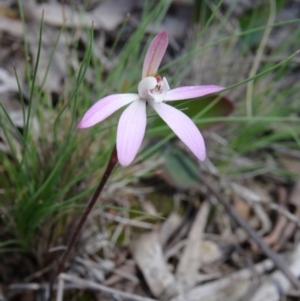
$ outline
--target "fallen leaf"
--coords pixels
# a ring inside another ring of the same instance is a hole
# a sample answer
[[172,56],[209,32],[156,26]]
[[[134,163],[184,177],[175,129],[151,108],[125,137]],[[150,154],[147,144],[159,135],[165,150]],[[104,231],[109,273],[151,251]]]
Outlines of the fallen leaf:
[[159,239],[158,234],[154,232],[150,232],[142,235],[136,240],[132,242],[131,247],[132,252],[133,256],[145,279],[152,293],[155,297],[163,299],[163,300],[168,299],[175,295],[177,295],[178,291],[176,280],[172,273],[170,272],[164,259],[162,248]]

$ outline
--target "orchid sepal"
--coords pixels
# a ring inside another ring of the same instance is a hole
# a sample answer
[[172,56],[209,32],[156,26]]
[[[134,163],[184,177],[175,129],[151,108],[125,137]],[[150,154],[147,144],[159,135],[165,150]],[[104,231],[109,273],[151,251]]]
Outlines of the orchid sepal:
[[166,30],[163,30],[156,35],[150,44],[145,57],[143,65],[142,78],[144,78],[148,76],[152,76],[156,74],[168,45],[168,34]]

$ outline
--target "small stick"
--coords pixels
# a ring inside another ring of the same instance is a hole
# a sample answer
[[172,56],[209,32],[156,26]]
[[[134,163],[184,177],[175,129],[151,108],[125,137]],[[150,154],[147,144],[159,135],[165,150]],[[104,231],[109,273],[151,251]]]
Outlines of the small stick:
[[77,240],[82,229],[86,221],[88,216],[95,204],[103,189],[103,188],[107,181],[110,175],[118,161],[117,157],[117,153],[116,146],[114,146],[107,166],[103,176],[89,203],[82,215],[79,221],[78,225],[77,225],[66,250],[63,255],[57,270],[51,282],[50,283],[50,294],[52,290],[51,288],[55,279],[58,275],[64,271],[66,262],[68,259],[71,251],[74,245]]
[[59,279],[57,289],[56,301],[63,301],[64,289],[64,285],[65,279],[64,281],[63,277],[59,276]]
[[229,216],[235,220],[247,233],[256,243],[265,254],[268,257],[272,260],[277,268],[282,271],[282,272],[296,288],[300,289],[300,283],[296,277],[292,274],[287,265],[282,258],[277,255],[262,239],[248,224],[239,214],[235,209],[231,207],[228,201],[222,197],[220,193],[212,187],[210,183],[202,176],[202,181],[207,188],[225,208]]
[[61,274],[61,276],[60,277],[66,281],[76,284],[82,289],[86,289],[84,288],[100,291],[111,294],[112,295],[118,296],[127,300],[136,301],[158,301],[158,300],[141,296],[126,292],[115,289],[95,282],[90,280],[86,280],[73,275],[65,274]]

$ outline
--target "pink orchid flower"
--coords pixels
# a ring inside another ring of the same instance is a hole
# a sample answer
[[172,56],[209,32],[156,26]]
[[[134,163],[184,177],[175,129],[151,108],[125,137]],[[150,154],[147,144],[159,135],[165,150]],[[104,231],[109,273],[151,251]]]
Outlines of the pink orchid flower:
[[156,74],[167,47],[168,43],[168,33],[164,30],[155,36],[150,45],[145,58],[143,66],[142,79],[138,85],[138,94],[129,93],[123,94],[116,94],[104,97],[95,103],[84,115],[76,128],[88,128],[102,121],[119,109],[124,106],[130,104],[125,110],[121,116],[118,124],[116,145],[119,163],[123,166],[129,165],[134,159],[142,143],[145,132],[147,119],[146,116],[146,106],[149,104],[199,160],[203,161],[206,156],[205,144],[202,135],[196,126],[189,117],[179,110],[163,102],[168,101],[175,101],[196,98],[220,91],[223,87],[213,85],[201,86],[188,86],[176,88],[171,90],[169,86],[166,78]]

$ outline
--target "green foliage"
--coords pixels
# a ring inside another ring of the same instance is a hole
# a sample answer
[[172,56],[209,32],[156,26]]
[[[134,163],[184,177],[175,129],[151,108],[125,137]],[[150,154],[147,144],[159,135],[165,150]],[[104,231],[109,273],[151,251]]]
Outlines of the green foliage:
[[[28,61],[26,69],[27,81],[30,90],[29,105],[27,110],[23,106],[24,116],[24,132],[20,131],[14,124],[2,105],[0,109],[0,126],[3,130],[11,153],[0,152],[0,183],[1,187],[0,224],[5,229],[3,236],[6,240],[0,242],[0,252],[27,252],[36,253],[41,237],[48,242],[44,246],[45,252],[52,246],[56,246],[58,237],[61,237],[70,223],[85,205],[103,171],[115,142],[115,133],[118,113],[104,122],[87,130],[75,130],[76,123],[93,102],[105,95],[117,92],[135,92],[140,79],[143,59],[152,36],[145,42],[145,32],[149,24],[160,25],[172,1],[159,1],[153,6],[150,1],[146,1],[141,23],[118,53],[118,64],[107,74],[93,52],[93,28],[88,31],[89,40],[85,53],[78,70],[70,70],[65,90],[56,107],[46,105],[50,102],[43,89],[47,73],[41,86],[37,86],[36,73],[39,67],[39,55],[32,67]],[[177,102],[173,104],[192,118],[201,130],[217,123],[223,125],[220,134],[227,144],[210,149],[208,156],[213,158],[216,166],[221,172],[234,175],[244,172],[245,168],[233,168],[231,163],[234,158],[242,156],[252,156],[260,160],[251,170],[261,168],[261,152],[270,148],[273,143],[287,144],[290,149],[299,149],[299,122],[298,89],[296,85],[279,85],[296,67],[292,55],[295,50],[294,42],[299,35],[297,30],[277,49],[261,62],[257,72],[251,77],[243,74],[241,65],[240,74],[229,72],[219,79],[213,78],[214,83],[227,86],[227,91],[220,97],[213,96],[201,99]],[[212,52],[211,61],[215,59],[213,49],[220,46],[224,50],[219,65],[221,69],[223,63],[232,58],[231,53],[240,49],[242,43],[245,47],[244,51],[238,53],[247,61],[251,45],[257,45],[266,29],[266,19],[268,15],[264,10],[254,9],[240,19],[240,32],[230,32],[225,36],[218,35],[230,19],[232,11],[222,15],[220,9],[222,0],[212,8],[207,9],[202,26],[188,50],[160,69],[175,87],[191,76],[192,61],[199,62],[206,51]],[[126,169],[117,168],[111,181],[129,184],[142,176],[148,176],[157,165],[153,164],[152,156],[165,158],[164,166],[172,181],[184,188],[193,186],[198,180],[197,166],[181,149],[174,149],[170,152],[161,150],[174,135],[162,121],[150,113],[148,130],[145,137],[160,137],[159,142],[151,144],[140,152],[135,164],[143,163],[136,169]],[[246,84],[253,81],[254,91],[251,101],[254,116],[248,116],[246,110]],[[98,83],[92,87],[86,79],[87,73],[91,68]],[[280,28],[300,21],[290,20],[285,22],[270,24],[272,28]],[[122,26],[108,57],[113,56],[124,28]],[[232,99],[226,95],[237,88],[244,88],[237,99]],[[206,35],[212,25],[216,25],[214,32],[207,39]],[[40,26],[40,52],[43,35],[43,20]],[[227,84],[226,79],[234,77],[234,84]],[[233,116],[229,116],[233,110],[233,100],[237,108]],[[39,134],[35,132],[34,120],[38,123]],[[277,1],[277,10],[284,1]],[[19,83],[20,97],[23,101],[21,88]],[[49,67],[54,56],[50,56]],[[205,2],[196,0],[197,5]],[[61,39],[62,28],[57,40]],[[18,81],[18,69],[15,75]],[[52,52],[56,51],[57,42]],[[139,211],[137,215],[145,214]],[[205,43],[200,45],[203,38]],[[22,9],[20,1],[20,13]]]
[[[269,11],[271,10],[270,5],[270,1],[261,1],[261,3],[257,3],[254,7],[245,11],[239,18],[239,23],[242,30],[243,31],[260,26],[265,25],[271,12]],[[243,47],[246,48],[257,47],[262,37],[263,32],[253,32],[253,33],[243,37],[242,39]],[[286,0],[274,0],[275,8],[277,12],[286,4]]]
[[199,184],[200,177],[199,168],[196,161],[191,158],[184,152],[178,148],[172,145],[171,150],[165,160],[163,164],[164,171],[168,178],[168,180],[174,187],[182,189],[189,189],[197,187]]
[[212,12],[210,6],[205,2],[207,1],[199,0],[194,0],[194,18],[196,23],[199,23],[203,25],[207,23],[207,22],[211,16]]
[[[28,84],[30,88],[29,103],[26,111],[20,85],[19,90],[23,105],[24,117],[24,129],[23,133],[15,126],[5,109],[1,104],[1,113],[0,125],[3,129],[10,148],[11,156],[7,156],[5,152],[0,152],[0,160],[1,164],[0,177],[1,188],[0,225],[5,225],[5,231],[8,239],[0,244],[0,252],[21,251],[36,253],[37,249],[37,242],[41,237],[53,244],[57,238],[63,234],[73,216],[78,213],[76,203],[80,201],[86,202],[103,171],[115,141],[115,120],[112,119],[87,131],[74,129],[80,117],[91,105],[92,95],[96,94],[101,96],[121,89],[122,81],[126,79],[127,83],[127,90],[131,90],[140,77],[141,68],[133,68],[137,71],[129,77],[122,70],[131,70],[133,66],[142,66],[144,53],[140,53],[144,31],[149,22],[154,20],[159,24],[171,1],[165,1],[156,6],[154,10],[152,6],[145,7],[145,12],[141,25],[122,49],[119,55],[119,62],[109,75],[105,74],[102,66],[97,62],[93,52],[93,27],[88,31],[89,42],[79,68],[76,73],[70,72],[65,93],[60,99],[58,107],[48,106],[49,100],[43,93],[43,87],[59,40],[65,28],[61,29],[56,41],[43,82],[38,87],[36,79],[43,36],[43,19],[41,20],[37,58],[33,65],[28,62],[26,67]],[[95,86],[95,90],[90,89],[89,84],[85,79],[87,71],[92,64],[99,83]],[[33,119],[37,117],[39,134],[35,132]],[[128,177],[128,183],[136,178]],[[21,148],[16,140],[15,136],[19,139]],[[117,45],[119,37],[117,37],[114,47]],[[19,2],[21,13],[23,8]],[[25,51],[28,55],[28,45]],[[18,81],[18,74],[16,69],[16,77]]]

